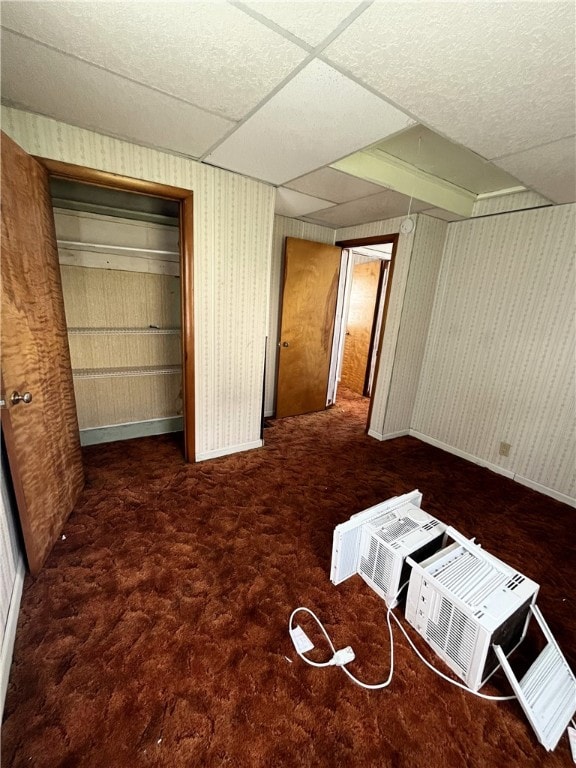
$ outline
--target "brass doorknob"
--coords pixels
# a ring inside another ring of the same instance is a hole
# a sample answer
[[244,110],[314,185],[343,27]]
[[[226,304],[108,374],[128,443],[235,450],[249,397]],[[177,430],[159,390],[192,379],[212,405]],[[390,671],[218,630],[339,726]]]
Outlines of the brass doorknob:
[[14,391],[11,396],[10,399],[13,405],[15,405],[22,401],[25,404],[29,404],[32,400],[32,394],[29,392],[25,392],[22,396],[16,391]]
[[289,343],[286,341],[285,340],[282,344],[283,347],[289,347]]

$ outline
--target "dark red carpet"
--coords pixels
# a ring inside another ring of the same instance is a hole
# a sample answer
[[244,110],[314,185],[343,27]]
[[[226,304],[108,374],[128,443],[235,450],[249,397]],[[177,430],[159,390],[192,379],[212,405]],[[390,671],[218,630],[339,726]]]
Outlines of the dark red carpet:
[[[571,664],[575,664],[576,608],[573,596],[575,510],[409,437],[381,443],[365,436],[366,401],[352,396],[325,413],[280,420],[265,432],[266,448],[191,466],[183,463],[176,436],[150,438],[89,448],[85,451],[88,485],[60,540],[37,581],[26,580],[2,735],[2,766],[49,768],[112,768],[216,766],[256,768],[303,766],[426,768],[565,766],[572,764],[565,736],[553,754],[539,745],[517,702],[489,703],[448,685],[425,668],[396,631],[396,672],[391,688],[375,693],[357,688],[339,669],[315,670],[297,658],[288,635],[287,622],[292,608],[304,604],[317,612],[338,646],[352,645],[357,655],[349,669],[368,683],[387,677],[389,645],[383,603],[358,576],[335,588],[329,580],[333,528],[352,514],[389,497],[419,488],[424,495],[423,508],[455,527],[541,584],[539,604]],[[511,693],[500,675],[482,690],[495,694]],[[431,661],[437,659],[422,641],[416,642]]]

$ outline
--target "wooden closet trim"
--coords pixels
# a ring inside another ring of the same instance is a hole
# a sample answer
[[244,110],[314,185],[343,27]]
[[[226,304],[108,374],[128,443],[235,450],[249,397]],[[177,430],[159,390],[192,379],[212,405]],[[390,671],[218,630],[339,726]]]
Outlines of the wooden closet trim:
[[35,159],[43,165],[51,176],[98,186],[179,201],[180,205],[180,260],[182,351],[184,422],[184,454],[186,461],[195,462],[195,366],[194,343],[194,276],[193,231],[193,194],[191,190],[134,178],[46,158],[36,156]]

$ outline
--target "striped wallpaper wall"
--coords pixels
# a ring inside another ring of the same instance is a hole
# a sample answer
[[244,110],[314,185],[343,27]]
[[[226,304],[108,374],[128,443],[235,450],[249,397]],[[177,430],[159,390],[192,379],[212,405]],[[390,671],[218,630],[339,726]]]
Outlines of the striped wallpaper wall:
[[2,108],[2,129],[27,151],[33,154],[134,177],[194,190],[195,318],[196,348],[196,432],[197,458],[201,459],[259,445],[264,355],[268,316],[269,271],[275,189],[270,186],[175,155],[135,145],[15,109]]
[[264,414],[269,416],[274,413],[275,405],[276,371],[280,321],[280,313],[283,271],[283,260],[285,237],[292,237],[324,243],[334,244],[336,231],[330,228],[308,223],[282,216],[276,215],[274,219],[271,260],[270,285],[270,298],[268,328],[268,341],[266,361],[265,401]]
[[[449,227],[412,423],[413,430],[507,473],[528,484],[549,489],[565,501],[576,498],[575,268],[574,245],[576,205],[564,205],[453,223]],[[500,442],[511,444],[510,457],[499,456]]]
[[417,222],[403,304],[393,369],[382,432],[384,436],[404,433],[410,428],[428,333],[446,234],[448,225],[442,220],[419,214],[417,218]]
[[532,191],[525,191],[502,196],[483,199],[478,200],[474,203],[472,215],[474,217],[489,215],[531,208],[552,205],[548,199],[537,193]]

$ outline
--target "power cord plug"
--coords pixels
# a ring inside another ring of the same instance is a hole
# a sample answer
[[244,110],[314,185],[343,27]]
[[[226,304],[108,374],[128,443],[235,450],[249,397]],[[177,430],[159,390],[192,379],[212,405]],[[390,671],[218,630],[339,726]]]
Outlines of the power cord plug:
[[329,665],[342,666],[354,660],[355,658],[355,654],[351,646],[348,646],[335,652],[332,658],[329,662]]

